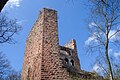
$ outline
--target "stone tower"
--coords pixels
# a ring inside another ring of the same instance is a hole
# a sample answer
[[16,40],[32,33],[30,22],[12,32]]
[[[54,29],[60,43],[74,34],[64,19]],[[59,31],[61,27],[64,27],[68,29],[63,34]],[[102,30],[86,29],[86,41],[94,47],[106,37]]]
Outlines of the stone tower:
[[[63,59],[69,60],[70,58],[71,60],[71,64],[74,65],[78,70],[80,69],[78,57],[77,54],[75,41],[73,40],[69,43],[64,46],[66,47],[60,46],[59,47],[58,32],[57,14],[57,12],[55,10],[49,9],[44,8],[41,12],[39,17],[38,18],[31,31],[27,40],[26,45],[26,50],[24,56],[24,60],[22,72],[22,79],[25,80],[59,80],[63,80],[68,78],[69,76],[67,71],[64,67],[63,69]],[[62,58],[60,52],[62,52],[63,51],[68,51],[65,53],[69,52],[70,56],[72,56],[73,57],[68,57],[68,55],[64,54],[66,55],[65,59],[62,54]],[[77,64],[74,62],[74,57],[77,57],[75,60],[76,60]],[[73,52],[75,52],[75,56],[72,55]],[[67,61],[67,63],[70,62],[70,61]],[[66,48],[67,47],[69,48]]]
[[81,71],[80,67],[80,63],[78,57],[76,45],[76,43],[74,39],[67,43],[66,45],[62,46],[59,45],[58,34],[58,29],[57,16],[57,12],[54,10],[45,8],[41,10],[40,15],[38,18],[31,31],[26,42],[26,49],[24,55],[24,59],[22,71],[22,75],[21,80],[78,80],[76,79],[77,78],[73,79],[74,77],[75,76],[79,78],[81,75],[85,75],[82,73],[78,73]]

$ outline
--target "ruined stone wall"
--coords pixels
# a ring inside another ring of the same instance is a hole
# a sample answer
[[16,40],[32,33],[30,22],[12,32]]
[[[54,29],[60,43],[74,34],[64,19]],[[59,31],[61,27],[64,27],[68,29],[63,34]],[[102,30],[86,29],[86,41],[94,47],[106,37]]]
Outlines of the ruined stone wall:
[[74,72],[76,73],[70,72],[69,74],[72,80],[104,80],[104,78],[100,76],[95,74],[96,73],[88,72],[81,71],[79,72]]
[[42,65],[41,65],[42,67],[41,72],[42,72],[41,74],[42,80],[65,80],[65,79],[67,80],[68,76],[65,70],[63,69],[62,68],[62,61],[60,59],[59,48],[58,33],[58,29],[57,16],[57,12],[54,10],[48,9],[44,9],[43,13],[44,15],[44,20],[43,35],[43,42],[42,42],[43,44],[42,49],[43,47],[42,56]]
[[23,66],[22,73],[22,80],[70,80],[69,77],[69,75],[66,69],[62,68],[63,65],[61,60],[60,57],[59,49],[58,34],[58,29],[57,16],[57,12],[55,10],[49,9],[43,9],[35,24],[30,33],[26,43],[26,50],[25,50]]
[[26,47],[24,55],[24,59],[22,71],[22,80],[40,80],[41,78],[41,71],[42,55],[42,46],[43,42],[42,44],[43,40],[43,21],[44,23],[43,19],[44,21],[43,17],[44,19],[44,14],[41,14],[41,16],[39,16],[35,24],[34,25],[34,26],[31,31],[26,42]]
[[75,60],[74,64],[75,62],[75,66],[79,71],[81,69],[80,65],[80,61],[78,57],[77,47],[76,42],[73,38],[72,40],[65,44],[64,46],[69,48],[73,50],[75,52],[71,53],[74,55],[74,62]]
[[79,73],[80,69],[80,63],[78,57],[76,45],[75,40],[73,40],[65,45],[65,47],[72,49],[72,50],[69,51],[73,51],[75,63],[75,66],[64,66],[63,62],[61,59],[59,42],[58,37],[58,28],[57,17],[57,13],[55,10],[49,9],[44,8],[41,12],[39,17],[38,18],[31,31],[26,42],[26,47],[24,55],[24,59],[22,71],[22,76],[21,80],[78,80],[76,79],[81,80],[84,78],[87,79],[89,78],[89,80],[94,80],[91,76],[91,78],[88,77],[90,76],[82,73]]

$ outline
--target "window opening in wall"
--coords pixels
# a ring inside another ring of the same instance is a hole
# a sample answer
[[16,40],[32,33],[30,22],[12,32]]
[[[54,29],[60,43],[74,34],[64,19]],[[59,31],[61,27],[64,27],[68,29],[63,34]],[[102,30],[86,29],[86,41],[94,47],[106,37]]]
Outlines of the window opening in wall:
[[71,59],[70,63],[73,67],[74,65],[74,61],[72,60]]
[[68,60],[69,59],[65,58],[65,64],[68,64]]

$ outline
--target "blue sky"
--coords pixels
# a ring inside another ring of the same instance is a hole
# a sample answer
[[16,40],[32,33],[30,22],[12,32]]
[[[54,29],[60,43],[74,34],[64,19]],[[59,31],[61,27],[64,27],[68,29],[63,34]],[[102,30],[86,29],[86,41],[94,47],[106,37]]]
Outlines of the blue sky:
[[13,19],[15,18],[18,19],[18,23],[22,25],[22,31],[13,37],[15,37],[14,39],[17,41],[16,44],[6,44],[8,43],[2,44],[0,46],[0,51],[3,51],[4,55],[5,53],[7,57],[10,62],[10,63],[15,70],[21,70],[22,68],[23,59],[24,55],[25,47],[26,40],[29,33],[39,14],[39,11],[43,8],[50,8],[54,9],[58,11],[58,23],[59,29],[58,27],[59,35],[59,41],[60,45],[63,45],[73,38],[76,39],[78,52],[79,57],[81,66],[81,68],[87,71],[90,71],[92,68],[91,64],[92,65],[94,61],[93,56],[94,58],[93,54],[92,56],[85,53],[85,49],[84,48],[85,42],[88,38],[88,34],[87,25],[88,27],[87,21],[90,15],[89,10],[85,4],[84,6],[84,4],[86,0],[80,0],[82,1],[77,0],[73,3],[72,4],[72,0],[35,0],[10,0],[5,7],[4,6],[3,12],[6,11],[8,12],[8,16]]

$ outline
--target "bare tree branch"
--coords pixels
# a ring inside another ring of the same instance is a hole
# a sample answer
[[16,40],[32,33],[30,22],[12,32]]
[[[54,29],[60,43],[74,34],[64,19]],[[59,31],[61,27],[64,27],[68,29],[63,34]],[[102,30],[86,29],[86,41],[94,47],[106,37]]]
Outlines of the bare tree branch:
[[2,14],[1,12],[0,17],[0,43],[4,43],[12,41],[12,39],[13,35],[20,31],[21,29],[21,27],[18,23],[17,25],[17,20],[16,19],[14,20],[9,19],[6,15],[7,14]]
[[119,32],[120,32],[120,30],[118,30],[108,38],[110,39],[114,36]]

